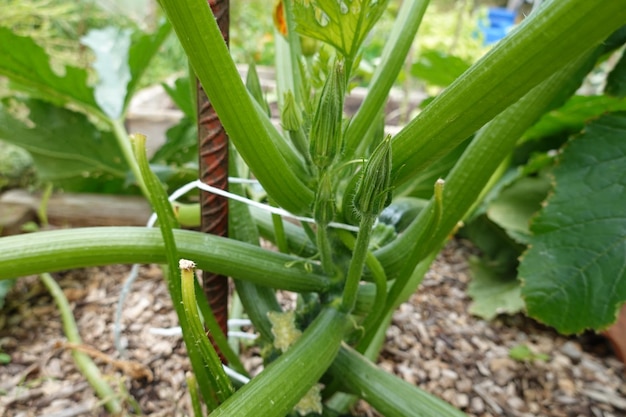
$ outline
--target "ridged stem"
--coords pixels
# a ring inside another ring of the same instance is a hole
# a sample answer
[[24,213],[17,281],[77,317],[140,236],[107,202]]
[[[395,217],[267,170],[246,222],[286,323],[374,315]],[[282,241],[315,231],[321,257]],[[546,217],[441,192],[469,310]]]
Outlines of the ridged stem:
[[352,258],[349,267],[343,294],[341,308],[345,312],[350,312],[354,309],[358,287],[362,275],[365,262],[368,252],[368,247],[372,232],[372,228],[377,217],[364,212],[361,219]]
[[196,303],[195,284],[196,277],[194,273],[195,265],[192,261],[181,259],[179,263],[180,267],[181,275],[182,301],[189,328],[190,336],[193,340],[194,345],[202,355],[203,361],[209,372],[214,377],[209,379],[214,385],[214,392],[217,398],[218,403],[224,402],[228,397],[234,393],[234,389],[224,371],[220,358],[209,340],[206,334],[198,313],[198,308]]
[[300,399],[318,380],[331,364],[336,355],[343,337],[346,324],[346,315],[332,307],[324,309],[303,333],[301,337],[283,354],[263,370],[260,374],[245,385],[210,415],[213,417],[283,417],[288,414]]
[[357,395],[366,401],[384,416],[389,417],[405,417],[410,416],[433,417],[467,417],[464,413],[436,397],[397,377],[377,367],[371,362],[349,347],[344,345],[340,350],[330,369],[330,374],[335,378],[341,381],[346,391]]
[[[165,246],[159,230],[140,227],[93,227],[39,232],[35,234],[10,236],[0,239],[0,279],[5,279],[41,273],[92,266],[113,264],[166,263]],[[173,233],[177,243],[179,256],[195,260],[199,268],[234,277],[265,286],[299,292],[325,292],[330,286],[330,281],[317,266],[312,265],[313,271],[309,272],[302,264],[302,258],[286,255],[241,242],[191,231],[175,230]]]

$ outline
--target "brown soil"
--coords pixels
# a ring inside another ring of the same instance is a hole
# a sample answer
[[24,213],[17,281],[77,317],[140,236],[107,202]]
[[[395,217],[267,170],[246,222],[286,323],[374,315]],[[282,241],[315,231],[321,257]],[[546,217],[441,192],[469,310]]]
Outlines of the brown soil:
[[[624,366],[614,356],[604,339],[593,335],[569,339],[520,315],[487,322],[467,314],[469,300],[464,290],[468,280],[466,259],[469,251],[462,242],[451,242],[432,267],[419,291],[396,313],[379,360],[380,366],[459,407],[471,416],[605,416],[626,416],[626,382]],[[135,400],[144,415],[157,416],[192,415],[185,384],[185,374],[189,368],[180,336],[159,336],[149,333],[150,328],[175,326],[176,319],[159,267],[144,266],[125,304],[122,341],[127,345],[125,356],[120,358],[113,345],[113,319],[121,287],[129,268],[123,265],[69,272],[55,275],[70,301],[88,353],[96,349],[95,360],[130,412]],[[35,276],[19,280],[7,299],[7,304],[0,313],[0,350],[11,355],[11,363],[0,366],[0,416],[39,416],[58,417],[107,415],[85,379],[76,369],[71,354],[72,346],[66,345],[58,312],[45,288]],[[548,361],[519,362],[509,358],[509,349],[523,343],[535,352],[549,355]],[[257,368],[261,359],[251,350],[246,353],[248,366]],[[361,403],[354,413],[376,417],[376,412]],[[121,359],[136,365],[133,369],[123,368]]]

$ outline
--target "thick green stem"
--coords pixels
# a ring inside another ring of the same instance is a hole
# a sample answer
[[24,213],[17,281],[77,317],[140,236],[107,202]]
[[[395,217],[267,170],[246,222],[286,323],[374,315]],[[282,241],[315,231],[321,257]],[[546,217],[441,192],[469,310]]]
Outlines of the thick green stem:
[[364,213],[361,220],[359,230],[356,241],[352,259],[349,268],[344,289],[341,309],[346,312],[351,312],[354,308],[358,288],[363,269],[368,252],[368,247],[372,232],[372,228],[377,217],[368,213]]
[[[4,279],[68,269],[113,264],[166,263],[165,246],[159,230],[140,227],[93,227],[39,232],[35,234],[10,236],[0,239],[0,279]],[[179,257],[194,259],[200,269],[233,277],[269,287],[299,292],[326,292],[331,284],[330,279],[324,275],[319,267],[313,265],[313,271],[309,271],[302,264],[302,259],[233,240],[192,231],[174,230],[174,236],[178,245]],[[180,285],[172,290],[180,292]]]
[[[271,324],[268,318],[268,311],[283,311],[276,298],[273,288],[266,286],[258,285],[239,279],[234,279],[236,290],[247,313],[255,328],[266,342],[271,342],[273,337],[271,330]],[[248,206],[240,202],[231,200],[229,207],[229,237],[259,247],[259,231],[254,222]],[[235,152],[230,152],[231,162],[229,166],[232,176],[238,176],[237,165],[234,160]],[[242,184],[230,184],[231,192],[240,195],[245,195]],[[290,223],[286,223],[287,226],[296,227]]]
[[188,372],[186,376],[186,380],[189,391],[192,407],[194,417],[203,417],[202,409],[200,400],[197,381],[195,377],[194,377],[192,373]]
[[333,275],[334,269],[330,241],[328,235],[328,225],[333,219],[335,215],[335,202],[334,197],[336,189],[333,185],[332,177],[330,171],[320,171],[318,182],[318,189],[316,193],[316,200],[314,206],[314,216],[317,226],[316,241],[321,260],[322,268],[328,276]]
[[210,415],[214,417],[283,417],[288,414],[300,399],[318,380],[327,369],[333,360],[340,346],[346,326],[346,315],[333,308],[325,308],[303,333],[293,346],[268,366],[257,376],[239,390]]
[[405,417],[410,416],[433,417],[463,417],[467,415],[434,396],[379,368],[352,349],[344,345],[340,350],[330,369],[330,374],[335,378],[343,382],[344,389],[352,393],[357,394],[383,415],[387,417]]
[[434,248],[431,253],[416,266],[408,280],[406,280],[403,287],[397,286],[392,287],[397,293],[392,292],[388,294],[384,307],[383,314],[379,315],[371,326],[374,331],[365,334],[356,347],[359,352],[363,353],[370,359],[374,359],[384,341],[385,331],[392,318],[393,313],[401,303],[409,299],[410,295],[418,288],[430,266],[438,253],[440,248]]
[[[205,0],[191,0],[183,2],[175,0],[160,0],[161,5],[172,24],[191,63],[221,121],[240,154],[265,189],[282,208],[297,214],[307,212],[313,200],[313,193],[298,175],[303,169],[294,151],[280,147],[274,139],[281,136],[272,125],[262,109],[258,109],[243,83],[223,39],[215,20]],[[295,155],[284,155],[288,151]]]

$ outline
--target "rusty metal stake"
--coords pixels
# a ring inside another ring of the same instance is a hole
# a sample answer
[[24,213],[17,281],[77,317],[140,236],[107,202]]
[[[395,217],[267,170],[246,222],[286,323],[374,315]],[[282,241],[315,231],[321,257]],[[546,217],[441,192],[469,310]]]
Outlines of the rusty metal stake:
[[[228,190],[228,138],[224,129],[200,82],[196,78],[197,92],[199,166],[200,180],[204,183],[223,190]],[[201,191],[200,197],[201,215],[201,232],[227,237],[228,233],[228,199],[207,192]],[[228,303],[229,289],[228,277],[203,271],[203,288],[213,312],[223,332],[227,336]],[[210,6],[226,43],[229,41],[229,0],[207,0]],[[220,353],[221,359],[225,361],[224,357]]]

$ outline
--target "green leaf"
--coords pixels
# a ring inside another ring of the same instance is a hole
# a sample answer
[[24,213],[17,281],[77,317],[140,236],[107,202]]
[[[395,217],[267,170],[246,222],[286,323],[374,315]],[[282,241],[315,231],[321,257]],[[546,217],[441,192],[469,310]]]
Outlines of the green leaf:
[[95,87],[95,98],[101,109],[110,117],[114,119],[118,118],[122,115],[127,91],[127,86],[131,79],[130,69],[128,63],[128,55],[131,42],[131,31],[127,29],[109,27],[102,29],[92,30],[80,40],[83,44],[91,48],[95,55],[96,59],[93,65],[98,77]]
[[166,131],[166,141],[155,153],[151,159],[151,162],[158,161],[162,161],[166,163],[171,163],[180,166],[188,162],[196,162],[198,153],[197,127],[193,120],[185,116],[181,119],[179,123],[173,126]]
[[550,188],[550,184],[549,179],[545,176],[533,176],[531,177],[523,177],[514,182],[508,187],[501,191],[499,195],[488,204],[486,213],[489,219],[501,227],[514,239],[519,242],[527,243],[530,233],[529,229],[531,217],[537,213],[541,207],[541,202],[545,199]]
[[195,101],[192,95],[193,89],[191,85],[190,78],[187,76],[176,79],[173,86],[169,86],[168,84],[164,83],[161,84],[166,92],[178,107],[189,119],[194,120],[196,116],[196,113],[194,105]]
[[519,272],[523,285],[522,295],[525,299],[529,315],[555,328],[562,333],[578,333],[589,328],[598,330],[605,328],[615,321],[618,308],[626,299],[626,218],[625,214],[626,196],[626,112],[604,116],[590,124],[581,135],[567,145],[554,172],[555,187],[554,193],[531,226],[532,236],[530,248],[523,257]]
[[471,66],[462,59],[438,50],[426,50],[421,53],[417,61],[411,67],[410,73],[424,82],[433,85],[445,87],[449,85],[465,71]]
[[521,296],[521,289],[519,281],[517,281],[514,270],[507,274],[499,273],[495,270],[486,262],[476,259],[472,259],[470,265],[471,265],[472,279],[467,291],[473,299],[469,312],[487,320],[491,320],[500,314],[512,314],[520,312],[524,309],[524,302]]
[[603,114],[609,112],[626,110],[626,100],[615,97],[603,96],[573,96],[570,100],[561,107],[548,113],[542,117],[540,121],[525,133],[522,141],[526,141],[545,137],[555,135],[561,132],[573,133],[581,130],[586,121]]
[[333,46],[347,58],[351,61],[356,57],[358,50],[366,36],[385,10],[388,1],[384,0],[377,1],[361,0],[348,0],[339,2],[335,0],[297,0],[293,2],[296,28],[300,34],[323,41]]
[[53,69],[50,62],[50,58],[45,51],[30,38],[16,35],[6,28],[0,27],[0,75],[8,78],[12,83],[12,88],[26,91],[33,96],[60,105],[71,103],[83,108],[87,107],[99,111],[94,95],[93,89],[87,84],[87,72],[81,68],[71,67]]
[[38,173],[42,180],[56,182],[83,177],[125,178],[127,169],[112,132],[100,131],[82,114],[58,107],[39,100],[22,100],[6,98],[0,101],[0,138],[28,150],[32,156]]

